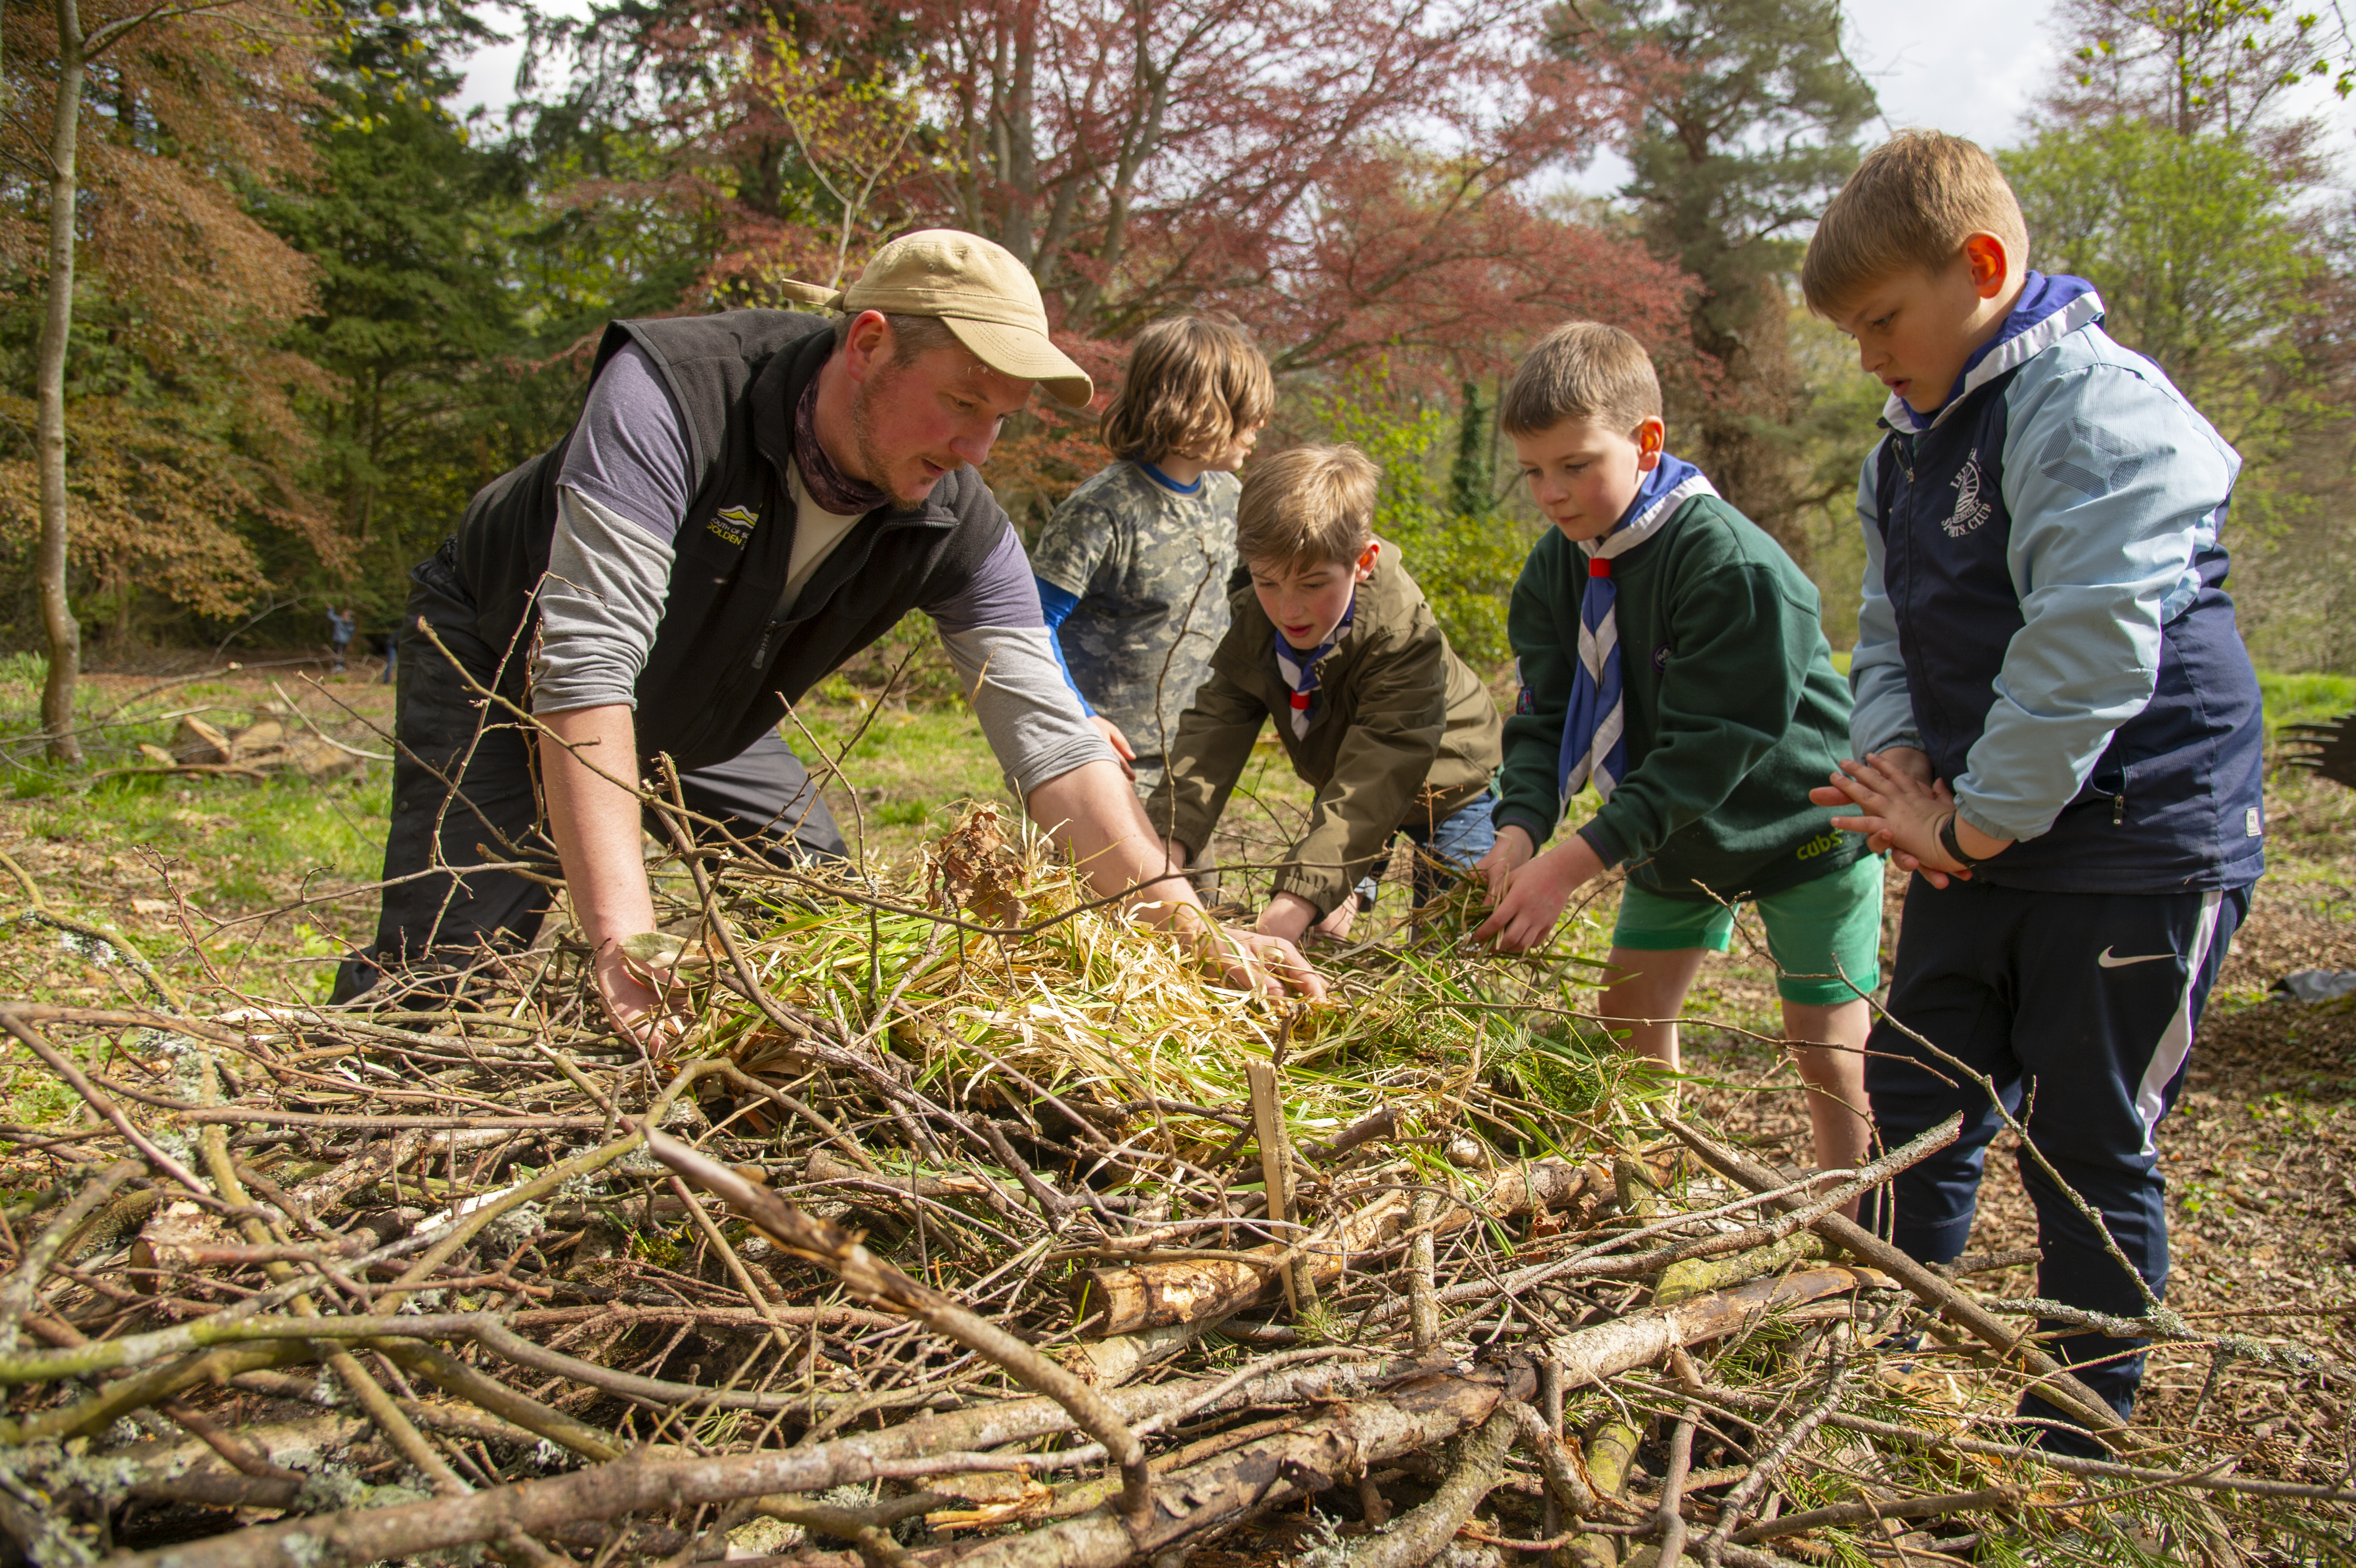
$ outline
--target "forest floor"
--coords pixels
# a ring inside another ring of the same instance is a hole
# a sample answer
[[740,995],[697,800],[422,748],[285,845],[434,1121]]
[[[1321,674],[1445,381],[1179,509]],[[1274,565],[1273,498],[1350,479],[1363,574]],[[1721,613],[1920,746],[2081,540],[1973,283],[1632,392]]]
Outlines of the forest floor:
[[[2267,1316],[2333,1309],[2329,1354],[2356,1364],[2356,1005],[2306,1006],[2268,990],[2280,976],[2301,967],[2356,968],[2356,793],[2280,768],[2269,777],[2270,863],[2202,1022],[2181,1102],[2161,1135],[2175,1255],[2169,1301],[2190,1317],[2263,1332]],[[60,911],[120,927],[170,976],[273,1000],[324,998],[334,961],[373,926],[373,898],[357,890],[377,873],[388,804],[390,769],[380,762],[335,783],[120,776],[97,782],[38,761],[30,733],[38,666],[22,658],[0,664],[0,843]],[[999,798],[1002,785],[970,714],[958,704],[869,707],[838,681],[805,711],[797,751],[841,756],[827,794],[847,837],[873,855],[902,859],[953,821],[953,801]],[[1772,974],[1754,920],[1746,914],[1732,954],[1708,961],[1690,1004],[1685,1041],[1689,1087],[1720,1127],[1805,1164],[1805,1117],[1795,1080],[1780,1053],[1744,1032],[1776,1033]],[[387,752],[392,692],[357,664],[349,676],[324,677],[316,667],[233,669],[157,690],[155,676],[94,675],[81,696],[100,767],[123,760],[137,741],[161,742],[183,712],[234,724],[274,697],[350,744]],[[2279,1370],[2227,1361],[2207,1395],[2205,1424],[2245,1429],[2287,1474],[2349,1444],[2346,1411],[2276,1398]],[[0,993],[15,998],[136,1005],[127,974],[91,963],[54,932],[13,922],[0,929]],[[1268,857],[1308,803],[1270,738],[1236,799],[1243,832],[1220,847],[1226,864]],[[2034,1242],[2034,1221],[2008,1149],[1995,1150],[1972,1248],[1990,1252]],[[2207,1350],[2159,1351],[2147,1381],[2150,1413],[2185,1423],[2211,1373]],[[2324,677],[2268,680],[2269,724],[2356,708],[2356,683]],[[11,1120],[66,1108],[63,1093],[22,1072],[12,1074]],[[1607,889],[1585,908],[1569,940],[1595,955],[1606,945],[1617,894]],[[2033,1293],[2027,1269],[1986,1283],[2006,1296]],[[1892,876],[1886,937],[1893,941],[1901,880]],[[1388,891],[1377,920],[1404,909],[1404,887]]]

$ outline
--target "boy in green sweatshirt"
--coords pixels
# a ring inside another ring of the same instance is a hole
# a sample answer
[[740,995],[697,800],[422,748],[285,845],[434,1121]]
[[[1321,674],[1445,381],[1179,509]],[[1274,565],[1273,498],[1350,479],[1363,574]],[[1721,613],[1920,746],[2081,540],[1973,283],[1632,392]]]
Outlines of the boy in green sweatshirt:
[[[1706,952],[1730,948],[1735,904],[1756,902],[1776,965],[1785,1028],[1806,1083],[1819,1168],[1857,1165],[1868,1146],[1862,1051],[1870,1019],[1861,994],[1877,987],[1882,867],[1860,836],[1833,830],[1826,812],[1792,806],[1847,752],[1850,697],[1831,664],[1815,590],[1774,541],[1721,498],[1695,466],[1665,453],[1662,398],[1648,354],[1624,331],[1577,322],[1551,332],[1518,367],[1500,412],[1534,499],[1556,528],[1536,545],[1512,594],[1508,627],[1521,684],[1515,714],[1506,721],[1496,845],[1480,864],[1494,912],[1476,933],[1514,953],[1545,944],[1573,892],[1614,865],[1628,868],[1600,1014],[1628,1029],[1633,1047],[1677,1070],[1677,1017]],[[1574,796],[1592,784],[1600,805],[1562,844],[1538,854]]]

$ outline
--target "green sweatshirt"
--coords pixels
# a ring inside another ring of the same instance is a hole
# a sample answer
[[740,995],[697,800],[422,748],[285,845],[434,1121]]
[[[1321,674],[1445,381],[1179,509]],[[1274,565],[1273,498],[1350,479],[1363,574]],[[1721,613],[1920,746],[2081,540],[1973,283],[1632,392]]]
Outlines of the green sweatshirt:
[[[1688,501],[1657,535],[1612,560],[1627,744],[1627,774],[1580,831],[1609,867],[1626,862],[1631,881],[1663,896],[1698,901],[1768,894],[1847,867],[1866,852],[1863,837],[1830,828],[1830,813],[1806,798],[1848,752],[1849,690],[1832,666],[1815,587],[1772,539],[1719,496],[1705,495]],[[1575,668],[1589,556],[1553,530],[1536,545],[1511,596],[1508,628],[1522,686],[1515,713],[1505,723],[1500,827],[1515,822],[1543,845],[1561,817],[1559,755]]]

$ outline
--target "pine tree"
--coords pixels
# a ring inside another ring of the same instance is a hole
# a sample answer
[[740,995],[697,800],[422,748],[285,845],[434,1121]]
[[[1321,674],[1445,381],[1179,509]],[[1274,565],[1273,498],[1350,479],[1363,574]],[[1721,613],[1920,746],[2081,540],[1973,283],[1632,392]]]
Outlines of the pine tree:
[[1786,279],[1796,262],[1801,233],[1857,162],[1858,132],[1878,112],[1873,91],[1843,53],[1838,0],[1608,0],[1559,13],[1552,31],[1556,48],[1567,57],[1607,66],[1611,61],[1668,62],[1630,84],[1643,107],[1624,149],[1633,175],[1621,194],[1636,206],[1641,230],[1656,256],[1676,261],[1695,283],[1687,320],[1701,376],[1670,380],[1671,446],[1700,464],[1731,501],[1801,555],[1800,515],[1812,499],[1801,455],[1812,435],[1808,390],[1785,345]]

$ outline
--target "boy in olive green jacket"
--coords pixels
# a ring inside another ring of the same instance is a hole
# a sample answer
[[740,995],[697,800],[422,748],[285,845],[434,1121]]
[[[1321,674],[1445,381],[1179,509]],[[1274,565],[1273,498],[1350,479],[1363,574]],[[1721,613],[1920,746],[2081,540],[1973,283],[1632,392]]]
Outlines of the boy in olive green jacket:
[[[1720,497],[1696,467],[1666,453],[1658,381],[1643,346],[1617,328],[1576,322],[1549,334],[1519,366],[1500,411],[1535,500],[1555,528],[1536,545],[1511,598],[1508,624],[1522,690],[1507,726],[1496,846],[1482,864],[1495,911],[1477,934],[1520,952],[1547,941],[1572,891],[1615,865],[1628,869],[1600,1013],[1628,1029],[1633,1047],[1676,1069],[1676,1019],[1706,951],[1729,948],[1735,904],[1756,902],[1777,967],[1786,1029],[1806,1083],[1820,1168],[1855,1165],[1867,1148],[1862,1050],[1870,1019],[1863,995],[1877,986],[1882,867],[1860,836],[1833,830],[1826,812],[1793,805],[1847,752],[1850,698],[1831,663],[1815,590],[1776,543]],[[1537,853],[1582,788],[1591,784],[1601,804],[1560,846]]]
[[1394,835],[1404,834],[1419,850],[1414,880],[1419,907],[1492,847],[1490,781],[1499,761],[1499,717],[1480,678],[1451,650],[1422,594],[1390,547],[1371,535],[1378,471],[1355,447],[1300,447],[1255,464],[1238,499],[1237,546],[1252,583],[1231,596],[1231,627],[1212,657],[1210,675],[1179,720],[1166,774],[1147,803],[1147,816],[1181,869],[1202,852],[1270,714],[1297,775],[1318,790],[1306,831],[1292,847],[1257,929],[1297,941],[1311,928],[1338,939],[1371,901]]

